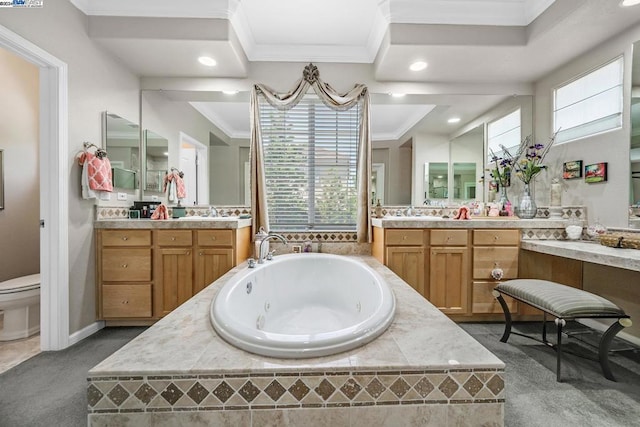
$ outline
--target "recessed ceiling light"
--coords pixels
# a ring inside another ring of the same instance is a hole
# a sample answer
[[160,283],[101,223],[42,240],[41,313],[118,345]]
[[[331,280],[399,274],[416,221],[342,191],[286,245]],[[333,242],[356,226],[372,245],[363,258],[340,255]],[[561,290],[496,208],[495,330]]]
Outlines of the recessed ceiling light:
[[427,68],[427,63],[423,61],[417,61],[413,63],[409,67],[411,71],[419,71],[423,70]]
[[632,6],[640,4],[640,0],[623,0],[620,5],[624,7]]
[[403,97],[407,94],[403,93],[391,93],[389,94],[393,97],[400,98],[398,97]]
[[456,123],[460,122],[461,119],[458,117],[453,117],[449,119],[448,118],[448,123]]
[[210,57],[206,56],[202,56],[198,58],[198,60],[201,64],[212,67],[217,65],[217,61],[214,59]]
[[167,152],[163,152],[163,155],[167,156],[170,154]]
[[234,95],[238,93],[240,91],[236,90],[222,90],[223,94],[230,95]]

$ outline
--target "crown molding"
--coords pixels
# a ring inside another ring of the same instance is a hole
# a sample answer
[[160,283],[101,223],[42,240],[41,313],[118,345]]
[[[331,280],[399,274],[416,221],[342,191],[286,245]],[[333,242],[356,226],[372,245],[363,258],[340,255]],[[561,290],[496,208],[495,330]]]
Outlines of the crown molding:
[[160,0],[70,0],[72,4],[86,15],[117,16],[162,17],[203,18],[214,18],[229,19],[233,10],[237,7],[238,0],[182,0],[178,1]]

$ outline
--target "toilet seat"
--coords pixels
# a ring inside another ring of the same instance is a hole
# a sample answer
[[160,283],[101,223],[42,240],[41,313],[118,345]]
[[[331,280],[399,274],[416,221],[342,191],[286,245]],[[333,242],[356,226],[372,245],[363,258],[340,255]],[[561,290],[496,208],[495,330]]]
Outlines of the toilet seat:
[[0,283],[0,295],[5,294],[10,294],[18,292],[22,292],[41,288],[40,287],[40,273],[30,275],[8,280]]

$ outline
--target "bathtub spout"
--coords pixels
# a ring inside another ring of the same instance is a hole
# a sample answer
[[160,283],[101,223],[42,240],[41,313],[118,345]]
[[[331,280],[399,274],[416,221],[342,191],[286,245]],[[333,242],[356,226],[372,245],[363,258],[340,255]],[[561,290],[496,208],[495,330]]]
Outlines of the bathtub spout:
[[287,245],[287,241],[285,237],[279,234],[273,233],[272,233],[263,239],[260,243],[258,254],[258,258],[257,263],[260,264],[264,263],[265,256],[264,258],[262,255],[262,246],[265,242],[273,239],[277,239],[281,241],[283,244]]

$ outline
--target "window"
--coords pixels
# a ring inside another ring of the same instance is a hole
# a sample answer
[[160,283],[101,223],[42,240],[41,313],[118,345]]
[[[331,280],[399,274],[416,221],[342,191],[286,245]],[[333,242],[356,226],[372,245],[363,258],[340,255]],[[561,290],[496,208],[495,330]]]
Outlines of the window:
[[596,70],[565,85],[554,90],[554,132],[560,129],[555,142],[563,142],[589,136],[609,130],[618,128],[622,126],[623,85],[623,58],[621,57]]
[[492,160],[491,151],[499,158],[502,157],[503,152],[502,145],[513,155],[521,142],[521,110],[519,109],[503,117],[487,124],[487,132],[488,150],[487,155],[490,161]]
[[361,108],[360,103],[347,110],[333,110],[323,104],[316,96],[307,95],[292,109],[285,111],[276,110],[264,98],[260,97],[260,122],[264,152],[267,195],[269,210],[269,220],[272,228],[281,230],[292,229],[304,230],[311,229],[344,229],[355,230],[357,214],[357,194],[356,175],[360,114]]

